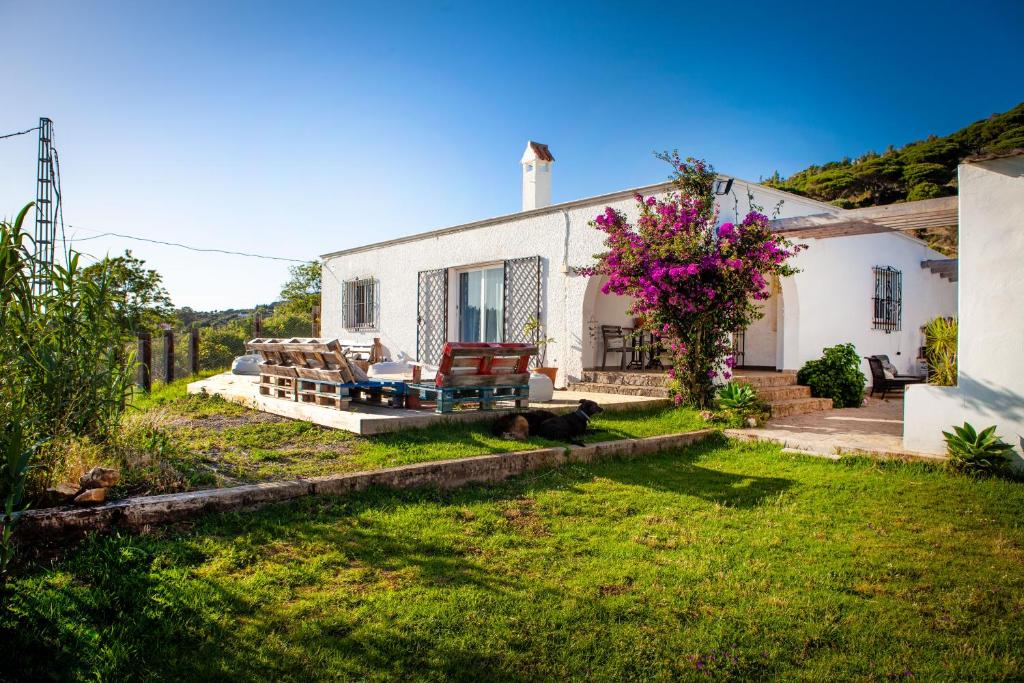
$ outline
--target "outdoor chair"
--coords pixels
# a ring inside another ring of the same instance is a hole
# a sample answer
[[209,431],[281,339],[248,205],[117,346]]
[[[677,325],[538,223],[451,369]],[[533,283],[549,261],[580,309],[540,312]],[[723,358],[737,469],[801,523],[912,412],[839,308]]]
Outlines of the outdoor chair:
[[881,398],[885,398],[886,394],[904,389],[907,385],[919,383],[923,383],[924,378],[902,375],[893,375],[893,377],[886,377],[883,359],[888,362],[887,356],[871,356],[867,358],[872,376],[872,386],[870,395],[874,396],[876,392],[881,392]]
[[626,364],[627,354],[632,355],[632,347],[627,344],[627,339],[621,326],[605,325],[601,325],[601,330],[603,345],[602,371],[607,369],[607,356],[611,353],[620,353],[620,369],[624,369]]

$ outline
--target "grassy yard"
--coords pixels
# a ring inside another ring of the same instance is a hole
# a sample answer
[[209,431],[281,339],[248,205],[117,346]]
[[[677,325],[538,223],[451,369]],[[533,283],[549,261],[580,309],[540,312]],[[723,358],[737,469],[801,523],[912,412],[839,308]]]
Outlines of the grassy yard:
[[497,486],[469,488],[449,493],[372,491],[349,498],[315,498],[253,512],[207,518],[193,526],[142,537],[92,538],[67,559],[26,569],[13,583],[10,610],[0,626],[5,678],[27,680],[44,678],[206,680],[741,680],[779,678],[795,680],[1021,680],[1024,668],[1024,487],[1015,482],[961,478],[925,465],[882,465],[864,460],[831,461],[783,454],[774,446],[716,442],[637,461],[617,461],[545,471]]
[[[150,395],[137,398],[126,422],[133,443],[142,443],[147,454],[157,449],[159,458],[146,457],[126,470],[125,483],[115,492],[119,495],[213,487],[381,468],[405,464],[557,445],[539,438],[521,442],[492,437],[489,432],[489,420],[474,424],[454,423],[367,437],[262,413],[214,397],[185,394],[185,381],[158,388]],[[690,431],[706,426],[697,411],[685,409],[648,409],[601,414],[591,422],[594,433],[586,438],[589,442]]]

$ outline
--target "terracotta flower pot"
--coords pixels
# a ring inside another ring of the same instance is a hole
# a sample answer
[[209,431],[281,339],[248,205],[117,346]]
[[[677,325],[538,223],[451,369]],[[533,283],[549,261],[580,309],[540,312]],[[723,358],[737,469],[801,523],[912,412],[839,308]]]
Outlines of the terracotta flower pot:
[[553,385],[556,379],[558,368],[554,367],[538,367],[534,369],[534,370],[547,376],[551,381]]

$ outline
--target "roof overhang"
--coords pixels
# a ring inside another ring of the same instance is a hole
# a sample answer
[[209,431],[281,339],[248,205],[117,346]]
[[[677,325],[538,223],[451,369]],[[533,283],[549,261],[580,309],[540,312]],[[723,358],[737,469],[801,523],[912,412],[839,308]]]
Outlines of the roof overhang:
[[880,206],[846,210],[839,209],[834,213],[824,213],[771,221],[772,230],[791,238],[824,238],[892,232],[901,232],[927,228],[954,227],[958,226],[958,197],[953,196]]

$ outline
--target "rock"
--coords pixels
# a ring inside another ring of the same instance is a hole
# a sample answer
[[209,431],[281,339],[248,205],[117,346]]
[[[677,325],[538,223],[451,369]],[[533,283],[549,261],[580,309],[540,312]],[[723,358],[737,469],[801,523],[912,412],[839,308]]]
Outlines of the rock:
[[76,505],[87,505],[103,503],[106,499],[107,489],[100,487],[87,489],[73,499]]
[[756,418],[752,417],[748,417],[745,422],[746,426],[749,428],[756,428],[758,425]]
[[118,483],[119,479],[119,470],[112,468],[95,467],[80,478],[81,487],[85,489],[108,488]]
[[47,488],[44,493],[43,498],[41,502],[44,507],[53,507],[70,504],[82,489],[72,484],[63,483],[53,487]]

